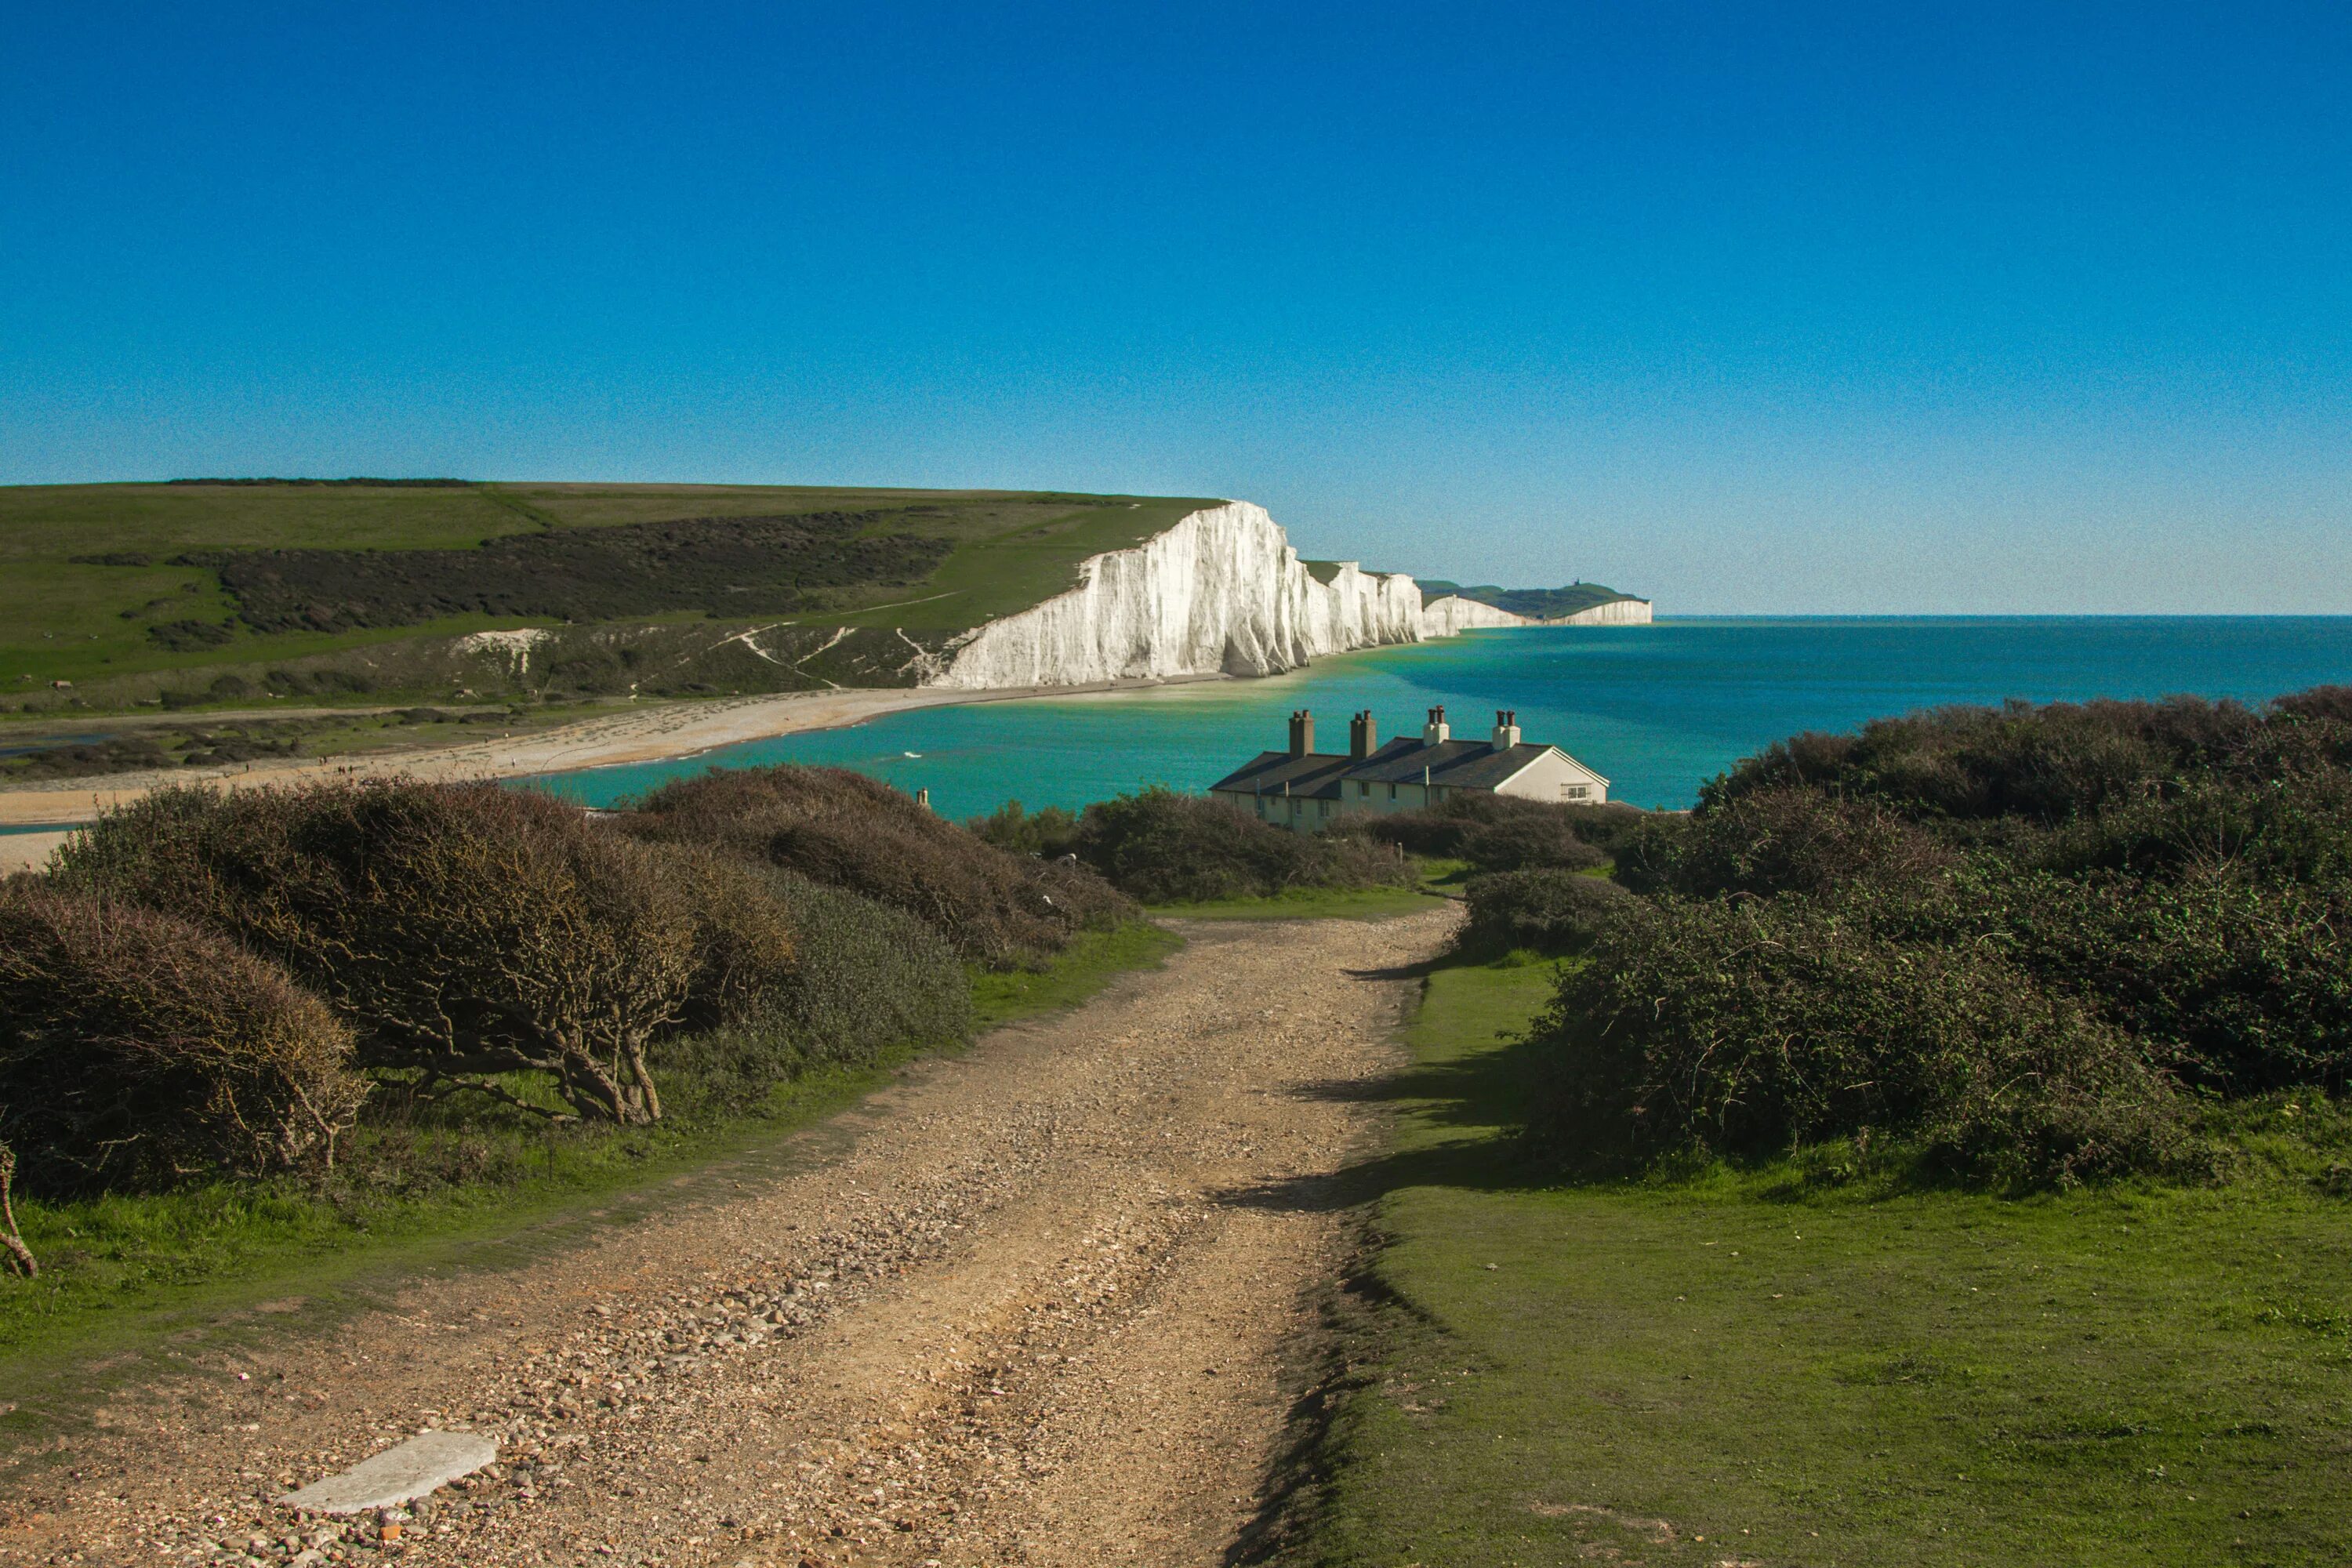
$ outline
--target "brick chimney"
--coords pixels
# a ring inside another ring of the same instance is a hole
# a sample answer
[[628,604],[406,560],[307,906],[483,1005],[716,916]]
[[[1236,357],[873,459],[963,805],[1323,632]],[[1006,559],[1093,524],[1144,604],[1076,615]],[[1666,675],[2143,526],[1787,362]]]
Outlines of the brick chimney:
[[1313,724],[1311,710],[1301,709],[1291,713],[1289,724],[1289,753],[1294,756],[1305,756],[1313,752]]
[[1429,708],[1424,731],[1424,741],[1426,744],[1434,745],[1447,742],[1451,737],[1444,706]]
[[1349,755],[1352,761],[1361,761],[1369,757],[1378,745],[1376,725],[1370,710],[1365,710],[1353,715],[1350,721]]
[[1516,722],[1516,710],[1497,710],[1492,745],[1496,751],[1506,750],[1520,743],[1521,731]]

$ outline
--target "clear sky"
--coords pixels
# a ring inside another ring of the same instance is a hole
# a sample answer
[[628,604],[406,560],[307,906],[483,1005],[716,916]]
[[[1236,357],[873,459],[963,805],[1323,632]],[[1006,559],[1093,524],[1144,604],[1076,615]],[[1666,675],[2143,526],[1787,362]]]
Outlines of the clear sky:
[[0,483],[273,473],[1041,487],[1245,497],[1267,504],[1308,552],[1472,580],[1602,580],[1686,611],[2352,610],[2352,5],[16,5],[0,14]]

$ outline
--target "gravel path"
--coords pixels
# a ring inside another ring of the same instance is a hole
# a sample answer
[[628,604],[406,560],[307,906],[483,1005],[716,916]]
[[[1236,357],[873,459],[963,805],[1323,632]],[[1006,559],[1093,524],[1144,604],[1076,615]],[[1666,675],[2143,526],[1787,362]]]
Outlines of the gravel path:
[[[1453,917],[1435,911],[1385,922],[1196,923],[1164,971],[1131,977],[1078,1013],[999,1031],[961,1059],[926,1064],[854,1117],[859,1137],[845,1155],[728,1200],[673,1211],[519,1270],[417,1283],[389,1310],[250,1356],[118,1410],[59,1467],[5,1485],[0,1562],[803,1564],[1206,1563],[1218,1562],[1254,1512],[1286,1415],[1285,1354],[1297,1355],[1309,1296],[1338,1261],[1344,1221],[1308,1197],[1373,1134],[1359,1098],[1320,1091],[1391,1069],[1406,984],[1373,976],[1433,951]],[[384,1521],[306,1521],[264,1500],[427,1426],[479,1430],[500,1440],[500,1465],[417,1505],[383,1548]]]

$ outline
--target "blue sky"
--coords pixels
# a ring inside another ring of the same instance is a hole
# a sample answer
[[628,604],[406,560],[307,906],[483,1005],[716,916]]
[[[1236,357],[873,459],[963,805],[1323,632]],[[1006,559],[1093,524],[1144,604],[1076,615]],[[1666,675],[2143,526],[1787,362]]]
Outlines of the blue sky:
[[1041,487],[1242,496],[1266,503],[1308,552],[1472,579],[1608,581],[1688,612],[2352,610],[2352,7],[2331,5],[236,5],[17,7],[0,19],[0,483],[276,472]]

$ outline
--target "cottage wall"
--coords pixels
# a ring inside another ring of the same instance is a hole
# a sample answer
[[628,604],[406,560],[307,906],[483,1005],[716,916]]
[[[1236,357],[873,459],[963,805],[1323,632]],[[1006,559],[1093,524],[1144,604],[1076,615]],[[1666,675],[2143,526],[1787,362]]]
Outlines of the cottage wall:
[[1601,804],[1606,801],[1607,784],[1598,775],[1556,750],[1548,752],[1497,788],[1495,794],[1552,803]]

